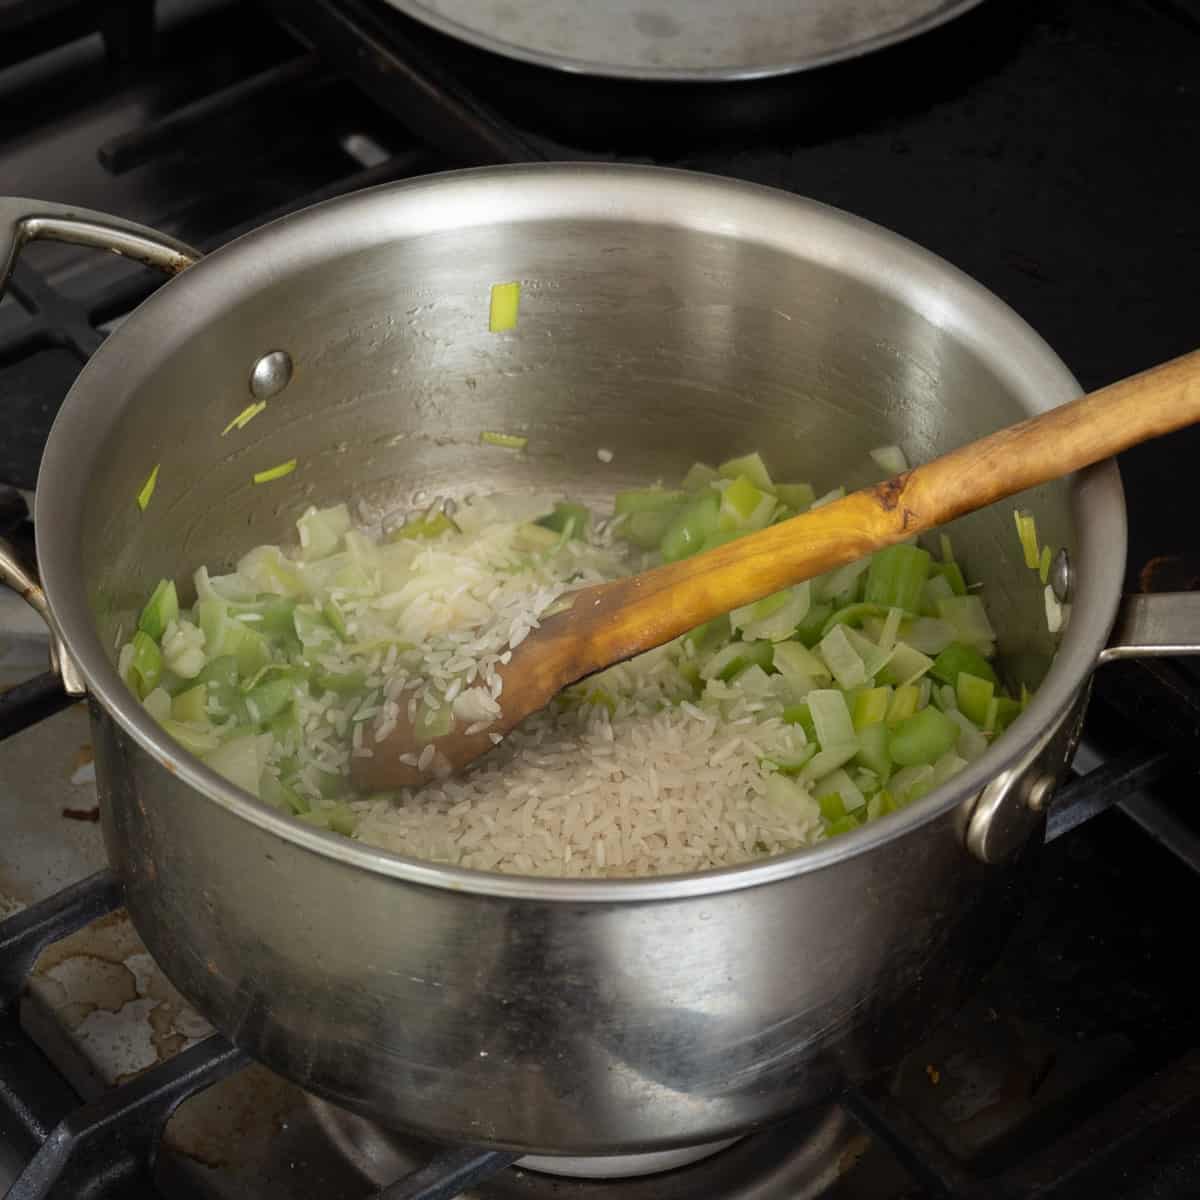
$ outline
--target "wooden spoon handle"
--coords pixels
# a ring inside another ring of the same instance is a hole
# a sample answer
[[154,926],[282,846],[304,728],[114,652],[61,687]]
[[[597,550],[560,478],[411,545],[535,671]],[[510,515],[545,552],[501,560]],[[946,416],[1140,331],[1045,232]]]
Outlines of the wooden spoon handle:
[[1095,463],[1139,443],[1200,421],[1200,352],[1195,352],[1124,380],[971,443],[887,481],[712,550],[612,584],[590,589],[586,657],[591,671],[662,643],[722,614],[1027,489]]

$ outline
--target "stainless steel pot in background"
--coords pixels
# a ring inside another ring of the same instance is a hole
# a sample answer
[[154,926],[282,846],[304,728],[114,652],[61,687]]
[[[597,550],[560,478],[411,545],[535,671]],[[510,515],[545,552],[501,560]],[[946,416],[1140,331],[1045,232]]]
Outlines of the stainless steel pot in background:
[[[696,876],[637,881],[540,881],[417,863],[312,829],[254,801],[174,746],[123,687],[113,665],[115,643],[160,575],[185,585],[198,562],[227,564],[254,543],[287,539],[301,506],[358,495],[398,505],[422,493],[539,486],[601,499],[623,485],[680,475],[692,461],[759,447],[781,477],[852,480],[870,446],[897,440],[918,460],[1075,395],[1077,384],[1046,344],[998,300],[937,258],[863,221],[768,189],[644,167],[542,166],[461,172],[348,196],[264,227],[191,267],[142,306],[87,365],[63,406],[45,454],[37,494],[38,553],[51,616],[92,704],[105,839],[139,933],[172,980],[235,1043],[308,1089],[370,1117],[437,1136],[548,1153],[640,1152],[714,1139],[766,1121],[892,1059],[960,999],[1019,913],[1022,867],[1036,849],[1046,801],[1073,748],[1089,673],[1105,653],[1192,651],[1200,616],[1195,597],[1141,598],[1126,611],[1128,640],[1106,650],[1120,598],[1125,530],[1120,483],[1111,463],[1028,496],[1044,540],[1064,549],[1059,585],[1070,589],[1071,617],[1052,662],[1039,582],[1022,566],[1008,506],[960,521],[954,543],[986,589],[1010,672],[1040,688],[1026,713],[958,778],[903,812],[806,852]],[[106,242],[174,271],[194,257],[187,248],[111,219],[28,202],[0,208],[0,235]],[[514,333],[488,333],[489,287],[521,280],[521,318]],[[219,434],[255,393],[269,395],[268,408],[236,440]],[[484,429],[528,434],[525,456],[479,444]],[[295,456],[297,471],[270,486],[253,486],[253,473]],[[158,490],[143,513],[134,498],[156,464]]]

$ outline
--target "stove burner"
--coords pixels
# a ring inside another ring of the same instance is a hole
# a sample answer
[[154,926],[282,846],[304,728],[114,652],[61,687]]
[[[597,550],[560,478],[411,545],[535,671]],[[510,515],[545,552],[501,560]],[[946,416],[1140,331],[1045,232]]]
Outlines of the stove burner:
[[[868,1144],[859,1127],[838,1107],[802,1111],[756,1135],[657,1153],[606,1157],[530,1156],[516,1160],[512,1169],[494,1174],[461,1195],[462,1200],[546,1200],[561,1196],[567,1179],[574,1179],[588,1200],[682,1200],[701,1196],[710,1200],[809,1200],[825,1193],[857,1160]],[[318,1124],[357,1170],[378,1187],[410,1175],[437,1154],[437,1147],[412,1136],[390,1130],[313,1097],[310,1103]]]

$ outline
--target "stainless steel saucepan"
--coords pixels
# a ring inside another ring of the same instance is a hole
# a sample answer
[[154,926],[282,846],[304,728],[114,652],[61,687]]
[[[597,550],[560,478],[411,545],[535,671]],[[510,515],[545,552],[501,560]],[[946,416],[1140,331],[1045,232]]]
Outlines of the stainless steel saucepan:
[[[761,448],[780,477],[852,483],[868,447],[895,440],[917,461],[1078,394],[1076,380],[1040,338],[996,298],[930,253],[854,217],[762,187],[652,168],[549,165],[465,171],[349,195],[269,225],[204,258],[173,240],[113,218],[33,201],[0,201],[0,265],[27,239],[52,237],[106,247],[178,273],[110,337],[81,373],[59,413],[41,466],[35,514],[41,577],[67,686],[90,698],[105,841],[138,931],[173,982],[227,1037],[301,1086],[379,1121],[435,1136],[546,1153],[636,1153],[719,1138],[765,1122],[895,1058],[962,997],[1014,921],[1051,792],[1073,749],[1092,669],[1110,655],[1195,651],[1200,614],[1196,596],[1121,599],[1126,521],[1118,472],[1110,463],[1026,496],[1043,539],[1060,548],[1055,584],[1071,605],[1061,640],[1047,634],[1041,584],[1021,563],[1009,506],[960,521],[952,536],[972,575],[984,582],[1010,674],[1039,688],[1026,713],[961,775],[904,811],[804,852],[692,876],[630,881],[552,881],[469,872],[405,859],[304,825],[243,793],[175,746],[121,684],[113,647],[159,576],[187,585],[196,564],[228,564],[253,544],[287,539],[302,506],[357,496],[400,504],[418,494],[538,486],[601,499],[621,487],[680,475],[692,461]],[[521,280],[520,324],[512,333],[488,332],[489,286]],[[525,456],[479,443],[484,429],[528,434]],[[269,405],[236,439],[219,433],[255,395]],[[298,469],[270,485],[253,486],[251,475],[294,456]],[[155,465],[158,487],[144,512],[134,499]]]

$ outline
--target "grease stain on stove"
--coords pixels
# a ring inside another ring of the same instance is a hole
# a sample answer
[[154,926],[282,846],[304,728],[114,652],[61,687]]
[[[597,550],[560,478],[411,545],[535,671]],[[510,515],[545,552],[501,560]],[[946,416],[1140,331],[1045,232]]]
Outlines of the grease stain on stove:
[[43,1048],[53,1058],[81,1064],[87,1075],[107,1084],[122,1082],[200,1041],[212,1031],[211,1026],[193,1010],[159,970],[141,942],[123,910],[117,910],[45,950],[29,978],[29,996],[59,1028],[69,1045],[56,1048],[48,1045]]

